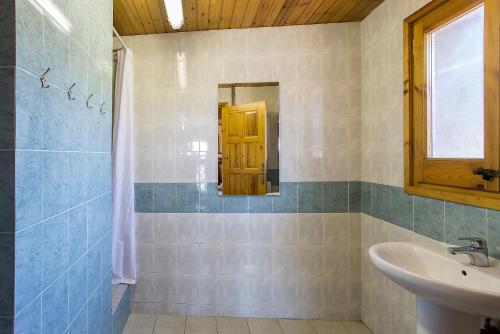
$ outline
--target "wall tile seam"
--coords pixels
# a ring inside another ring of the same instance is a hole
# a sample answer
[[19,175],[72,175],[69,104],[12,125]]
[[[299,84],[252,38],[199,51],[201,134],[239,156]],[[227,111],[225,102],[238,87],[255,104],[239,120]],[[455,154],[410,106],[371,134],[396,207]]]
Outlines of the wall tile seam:
[[[39,298],[42,299],[44,293],[52,287],[56,282],[57,281],[63,277],[63,276],[68,275],[68,280],[69,278],[69,268],[68,268],[60,275],[51,282],[51,283],[32,299],[20,310],[15,312],[14,318],[16,318],[24,311],[30,307],[33,302],[34,301]],[[100,289],[102,284],[112,270],[110,269],[104,276],[104,278],[100,279],[98,286],[90,293],[87,295],[91,295],[86,298],[85,306],[87,304],[91,296],[99,289]],[[42,304],[42,308],[43,310],[43,306]]]
[[[32,301],[42,296],[44,292],[45,292],[58,280],[66,274],[70,275],[69,274],[70,269],[74,267],[76,263],[85,258],[88,254],[90,252],[98,247],[101,247],[103,241],[112,234],[112,231],[110,230],[97,241],[96,240],[95,244],[88,248],[78,259],[74,261],[74,263],[70,265],[57,277],[46,287],[42,289],[40,293],[33,298],[28,304],[19,311],[15,313],[15,317],[18,315],[30,305]],[[113,270],[111,269],[103,276],[108,275]],[[101,264],[102,264],[100,261],[100,270],[102,269]],[[43,265],[43,255],[42,257],[42,267]],[[92,292],[96,292],[95,288]],[[42,273],[42,280],[43,278],[43,271]],[[105,276],[101,281],[104,280]]]
[[112,151],[89,151],[83,150],[79,151],[69,150],[61,150],[41,149],[40,149],[18,148],[10,150],[11,151],[20,152],[24,152],[51,153],[65,153],[86,154],[93,154],[106,155],[111,156]]
[[[86,201],[73,206],[68,208],[63,211],[57,213],[47,218],[43,218],[43,219],[31,224],[13,232],[11,233],[16,234],[22,232],[23,232],[40,224],[42,224],[52,219],[56,218],[65,214],[69,214],[72,210],[82,207],[89,204],[89,203],[98,199],[109,195],[113,193],[111,192],[107,192],[90,199]],[[43,189],[42,191],[42,197],[43,195]]]

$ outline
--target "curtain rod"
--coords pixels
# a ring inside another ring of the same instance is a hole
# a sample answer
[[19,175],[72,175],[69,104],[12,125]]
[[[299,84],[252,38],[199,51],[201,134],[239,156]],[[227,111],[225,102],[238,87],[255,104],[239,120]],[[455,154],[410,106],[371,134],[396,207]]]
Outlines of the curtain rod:
[[121,44],[122,44],[124,48],[128,48],[127,47],[123,40],[114,27],[113,26],[113,31],[115,35],[119,40]]

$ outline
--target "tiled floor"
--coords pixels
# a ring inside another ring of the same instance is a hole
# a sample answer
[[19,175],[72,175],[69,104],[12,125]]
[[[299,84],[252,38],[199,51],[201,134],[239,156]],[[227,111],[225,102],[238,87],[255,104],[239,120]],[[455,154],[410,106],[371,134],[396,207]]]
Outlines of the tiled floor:
[[203,317],[135,314],[131,313],[123,334],[371,334],[371,331],[360,322],[350,321],[334,321],[271,319],[241,318],[215,317]]

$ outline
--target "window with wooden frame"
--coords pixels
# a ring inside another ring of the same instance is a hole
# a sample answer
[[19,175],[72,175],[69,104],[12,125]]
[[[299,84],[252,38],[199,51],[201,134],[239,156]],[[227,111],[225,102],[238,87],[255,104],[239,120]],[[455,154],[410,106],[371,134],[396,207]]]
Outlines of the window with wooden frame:
[[434,0],[404,21],[404,101],[405,191],[412,194],[489,208],[500,209],[500,0]]

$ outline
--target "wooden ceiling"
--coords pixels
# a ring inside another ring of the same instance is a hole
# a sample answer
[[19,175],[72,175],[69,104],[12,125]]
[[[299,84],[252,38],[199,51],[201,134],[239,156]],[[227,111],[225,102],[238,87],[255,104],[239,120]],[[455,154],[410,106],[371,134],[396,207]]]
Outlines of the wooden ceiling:
[[179,30],[173,30],[167,19],[164,0],[114,0],[114,25],[120,35],[128,35],[149,34],[182,31],[200,31],[205,30],[279,26],[342,22],[360,21],[364,18],[375,8],[383,2],[383,0],[183,0],[184,16],[184,26]]

